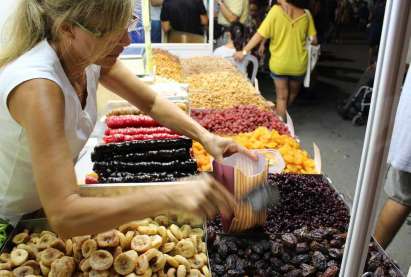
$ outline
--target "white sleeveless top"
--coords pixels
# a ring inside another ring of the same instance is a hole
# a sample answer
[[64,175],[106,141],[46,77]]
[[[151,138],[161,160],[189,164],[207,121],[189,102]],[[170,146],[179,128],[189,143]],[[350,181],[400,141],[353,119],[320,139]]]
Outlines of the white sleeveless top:
[[59,86],[64,94],[65,104],[65,134],[68,141],[74,162],[91,134],[97,119],[96,94],[97,87],[100,76],[100,67],[96,65],[90,65],[86,70],[88,95],[86,105],[83,111],[80,101],[66,75],[56,53],[46,40],[44,40],[13,62],[0,69],[0,200],[0,217],[15,222],[21,215],[35,211],[42,207],[39,199],[34,180],[31,163],[30,151],[25,131],[12,117],[7,106],[7,100],[10,93],[16,86],[28,80],[41,78],[51,80]]

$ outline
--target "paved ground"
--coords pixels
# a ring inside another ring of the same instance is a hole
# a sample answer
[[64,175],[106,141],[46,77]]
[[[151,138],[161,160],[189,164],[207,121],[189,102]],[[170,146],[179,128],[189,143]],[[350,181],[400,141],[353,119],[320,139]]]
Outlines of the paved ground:
[[[338,45],[332,44],[324,46],[322,60],[317,69],[318,78],[310,91],[306,91],[301,94],[296,103],[289,111],[294,122],[296,133],[301,140],[304,147],[312,153],[312,142],[317,143],[321,149],[323,170],[333,181],[338,190],[346,195],[349,199],[353,199],[365,133],[365,127],[352,126],[351,122],[342,120],[336,110],[337,103],[348,96],[355,90],[356,84],[362,75],[367,64],[367,47],[362,34],[350,34]],[[405,224],[388,251],[406,273],[411,263],[411,226]],[[274,99],[274,88],[271,80],[264,76],[260,76],[260,84],[264,97]],[[380,201],[381,207],[385,196]]]

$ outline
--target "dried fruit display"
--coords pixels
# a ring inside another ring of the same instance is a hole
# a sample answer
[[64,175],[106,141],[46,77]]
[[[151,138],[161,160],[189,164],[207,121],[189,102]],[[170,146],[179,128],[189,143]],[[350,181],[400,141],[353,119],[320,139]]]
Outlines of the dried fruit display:
[[185,59],[181,59],[181,63],[184,76],[194,75],[195,74],[208,73],[226,71],[237,72],[237,69],[231,62],[224,58],[220,57],[206,56],[201,57],[196,57]]
[[173,55],[169,52],[165,50],[159,49],[153,49],[153,61],[156,71],[156,75],[179,82],[182,82],[183,77],[182,74],[182,67],[179,58]]
[[139,115],[143,113],[138,109],[134,107],[120,107],[122,108],[118,108],[114,109],[108,113],[107,114],[106,116],[111,116],[128,115]]
[[0,276],[121,276],[151,276],[155,274],[159,276],[174,276],[179,271],[181,276],[211,276],[208,266],[207,250],[203,230],[187,224],[180,226],[171,223],[171,219],[166,216],[159,216],[153,219],[149,218],[124,224],[117,229],[95,235],[82,236],[64,240],[60,239],[57,235],[49,231],[44,231],[40,233],[30,233],[27,229],[13,238],[14,247],[10,253],[2,253],[0,257]]
[[212,157],[199,142],[193,142],[193,149],[192,147],[194,157],[197,162],[198,170],[201,171],[211,171],[212,167],[211,163]]
[[265,127],[271,130],[276,130],[282,135],[288,135],[290,134],[287,126],[272,112],[260,109],[252,105],[245,105],[243,106],[238,106],[231,108],[220,110],[205,109],[203,110],[192,110],[191,116],[205,128],[214,133],[222,135],[235,135],[241,133],[251,132],[260,127]]
[[249,149],[275,149],[280,152],[286,164],[285,173],[292,173],[313,174],[317,173],[315,169],[315,164],[306,151],[302,150],[298,142],[293,138],[287,135],[280,135],[277,131],[273,130],[271,131],[264,127],[260,127],[250,133],[244,133],[233,137],[234,141]]
[[[325,228],[315,229],[311,232],[319,235],[314,236],[305,228],[293,232],[270,236],[258,230],[240,236],[216,235],[210,227],[208,233],[208,244],[210,263],[213,276],[260,276],[265,277],[288,276],[309,276],[332,277],[338,276],[343,254],[346,235],[333,228]],[[364,272],[369,272],[376,276],[402,276],[394,267],[394,263],[384,254],[376,250],[376,245],[371,242]],[[338,241],[338,246],[331,246],[332,241]]]

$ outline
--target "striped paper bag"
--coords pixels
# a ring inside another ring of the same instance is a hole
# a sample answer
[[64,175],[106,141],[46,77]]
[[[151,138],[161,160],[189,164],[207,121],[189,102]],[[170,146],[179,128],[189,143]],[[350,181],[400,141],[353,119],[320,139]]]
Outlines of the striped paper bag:
[[262,184],[267,180],[268,174],[268,163],[264,156],[258,153],[258,160],[254,161],[243,154],[238,153],[236,154],[224,159],[222,163],[215,161],[213,163],[214,177],[226,187],[229,192],[233,194],[240,204],[238,206],[235,210],[233,216],[229,218],[222,216],[222,223],[225,232],[240,232],[251,228],[255,226],[264,224],[267,216],[266,211],[255,213],[248,203],[240,201],[249,192],[256,187]]

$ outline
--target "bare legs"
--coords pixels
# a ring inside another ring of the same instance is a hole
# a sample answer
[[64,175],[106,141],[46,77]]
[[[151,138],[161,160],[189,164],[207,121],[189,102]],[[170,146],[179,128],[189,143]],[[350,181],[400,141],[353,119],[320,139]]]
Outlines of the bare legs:
[[284,79],[275,79],[274,84],[275,82],[276,96],[276,111],[277,115],[284,119],[286,118],[287,107],[293,103],[297,96],[300,90],[301,86],[301,81]]
[[379,215],[376,227],[375,234],[376,239],[384,249],[388,247],[392,240],[395,236],[411,211],[411,207],[403,205],[391,199],[388,199],[385,204]]

